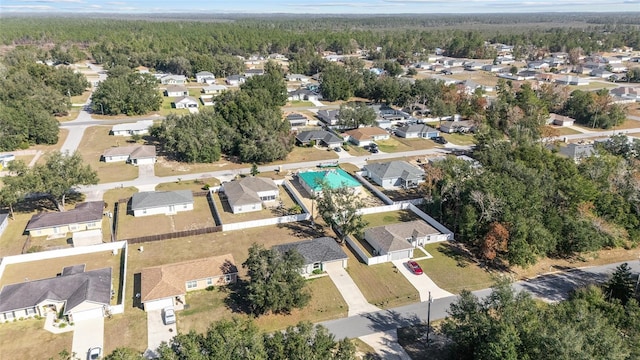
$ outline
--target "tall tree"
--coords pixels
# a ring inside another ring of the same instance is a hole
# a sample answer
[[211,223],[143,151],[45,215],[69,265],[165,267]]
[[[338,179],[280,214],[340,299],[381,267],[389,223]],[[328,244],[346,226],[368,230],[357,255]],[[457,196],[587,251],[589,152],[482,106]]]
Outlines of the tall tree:
[[363,104],[359,103],[354,105],[341,105],[338,115],[339,126],[349,129],[363,126],[369,126],[375,124],[376,115],[375,111],[371,108]]
[[617,267],[609,281],[604,285],[605,294],[611,299],[617,299],[624,305],[633,297],[635,290],[635,282],[632,277],[631,269],[627,263],[623,263]]
[[361,198],[348,187],[342,187],[332,188],[326,183],[322,185],[322,190],[320,194],[317,198],[317,208],[320,215],[324,221],[338,231],[340,236],[340,241],[343,242],[348,235],[359,233],[366,227],[367,223],[359,212],[359,209],[366,207]]
[[247,299],[254,314],[259,315],[271,312],[276,313],[287,313],[296,308],[303,308],[310,301],[310,295],[306,289],[306,282],[299,272],[304,263],[302,256],[294,250],[281,254],[272,249],[268,250],[262,246],[254,243],[249,249],[249,255],[243,266],[248,271],[249,281],[247,288]]

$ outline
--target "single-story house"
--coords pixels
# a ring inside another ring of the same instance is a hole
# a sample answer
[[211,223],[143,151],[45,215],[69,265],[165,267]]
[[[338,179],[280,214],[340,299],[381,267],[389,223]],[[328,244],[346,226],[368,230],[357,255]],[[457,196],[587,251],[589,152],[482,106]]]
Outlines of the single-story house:
[[357,146],[369,146],[372,142],[382,140],[387,140],[390,138],[390,134],[385,130],[378,127],[363,127],[351,130],[345,132],[347,140]]
[[566,127],[574,125],[575,119],[572,118],[567,116],[563,116],[558,114],[552,113],[550,113],[547,122],[549,124]]
[[506,68],[505,67],[501,65],[487,64],[482,66],[482,70],[490,72],[499,72]]
[[16,319],[33,317],[37,315],[43,317],[50,312],[56,315],[61,313],[71,322],[75,322],[103,317],[109,313],[112,290],[112,271],[111,267],[88,271],[85,271],[85,264],[64,268],[59,276],[43,279],[23,282],[4,286],[0,292],[0,322],[12,321]]
[[148,134],[149,128],[153,126],[153,120],[143,120],[133,123],[127,123],[114,125],[111,130],[111,135],[118,136],[122,136],[141,135]]
[[550,64],[544,61],[532,61],[527,63],[527,68],[530,69],[538,69],[536,70],[544,69],[548,69],[550,66]]
[[287,115],[285,119],[289,122],[291,127],[304,126],[306,126],[308,121],[307,117],[301,114],[297,113],[292,113]]
[[172,102],[172,106],[177,109],[192,108],[197,108],[198,106],[198,101],[194,98],[190,96],[183,96],[181,97],[176,99]]
[[244,76],[247,78],[254,76],[257,76],[264,75],[264,72],[265,73],[263,69],[247,69],[246,71],[245,69]]
[[322,185],[323,183],[333,189],[344,187],[348,187],[355,193],[359,192],[361,185],[358,181],[342,169],[338,168],[328,170],[300,172],[298,175],[298,181],[309,194],[316,195],[322,192]]
[[177,310],[182,310],[186,302],[186,292],[205,289],[211,286],[225,285],[236,282],[238,271],[232,254],[225,255],[216,256],[145,268],[141,272],[141,287],[140,298],[145,311],[158,310],[167,307],[173,307]]
[[391,188],[399,186],[406,188],[414,187],[423,182],[424,182],[424,171],[404,161],[389,161],[391,162],[379,163],[374,163],[365,165],[363,175],[368,177],[376,183],[384,188]]
[[288,101],[315,101],[319,100],[320,96],[317,93],[305,88],[301,88],[296,90],[288,92]]
[[296,251],[304,258],[304,266],[300,271],[302,275],[311,275],[315,270],[324,271],[328,268],[335,267],[347,268],[348,257],[341,247],[334,238],[328,237],[323,237],[310,240],[306,240],[297,242],[272,246],[274,250],[281,254],[291,251]]
[[14,154],[13,154],[7,153],[9,154],[1,154],[0,157],[0,170],[1,170],[11,162],[15,160],[16,158]]
[[238,86],[245,83],[246,79],[247,78],[241,75],[229,75],[225,80],[226,83],[231,86]]
[[183,85],[168,85],[164,92],[164,96],[171,97],[175,97],[188,96],[189,94],[187,87]]
[[595,149],[593,144],[578,144],[572,143],[564,147],[560,147],[559,153],[566,156],[571,159],[578,164],[582,159],[595,155]]
[[5,214],[0,214],[0,238],[7,227],[9,222],[9,214],[3,213]]
[[139,66],[135,68],[136,71],[141,74],[149,73],[149,68],[148,68],[144,66]]
[[174,191],[157,191],[139,192],[132,195],[131,202],[131,210],[135,217],[161,214],[168,215],[172,215],[184,211],[191,211],[194,207],[194,203],[192,191],[188,190],[178,190]]
[[562,76],[555,78],[555,82],[560,84],[567,85],[581,86],[590,84],[590,82],[588,78],[581,78],[577,76],[574,76],[568,75],[566,76]]
[[108,149],[101,155],[101,160],[105,162],[115,162],[124,161],[132,164],[135,166],[145,164],[154,164],[156,161],[156,148],[152,145],[130,145],[132,146],[114,147]]
[[160,80],[161,84],[168,85],[182,85],[186,83],[186,76],[182,75],[175,75],[169,74],[161,77]]
[[610,95],[615,96],[625,99],[629,99],[633,100],[640,101],[640,88],[634,87],[620,87],[610,90]]
[[485,64],[478,62],[465,62],[464,65],[465,70],[472,70],[470,71],[477,70],[481,70],[482,68]]
[[86,202],[76,205],[74,209],[61,212],[44,212],[32,216],[27,225],[25,230],[32,236],[40,236],[59,235],[63,236],[70,232],[74,232],[97,229],[101,229],[104,209],[104,201],[93,201],[91,202]]
[[422,138],[431,139],[439,136],[439,131],[427,125],[423,124],[414,124],[410,125],[405,125],[396,129],[395,134],[400,137],[407,138]]
[[208,86],[202,88],[201,92],[205,94],[218,94],[223,92],[227,90],[228,89],[226,86],[222,85],[214,85],[216,84]]
[[331,132],[323,130],[311,130],[309,131],[302,131],[296,135],[296,141],[301,145],[305,145],[309,144],[314,140],[317,144],[324,145],[330,147],[341,146],[344,140],[342,139]]
[[309,77],[301,74],[290,74],[286,75],[286,81],[303,82],[307,82],[311,79]]
[[224,184],[222,188],[231,209],[232,213],[236,214],[254,211],[260,211],[263,207],[263,203],[268,202],[273,202],[279,198],[279,191],[278,187],[272,179],[261,177],[246,177],[241,179],[232,181]]
[[613,73],[603,68],[596,68],[598,69],[593,69],[590,74],[590,76],[602,78],[607,79],[613,75]]
[[364,234],[365,240],[374,248],[374,255],[387,255],[389,261],[407,259],[412,257],[414,247],[423,245],[429,242],[440,241],[440,237],[441,233],[422,220],[415,220],[413,221],[405,222],[374,227],[365,229]]
[[469,120],[461,120],[459,121],[446,121],[441,123],[440,127],[440,131],[446,133],[455,133],[457,132],[464,133],[472,131],[475,127],[473,121]]
[[197,73],[196,74],[196,82],[199,83],[214,84],[215,82],[215,76],[213,73],[206,71],[201,71]]
[[213,100],[213,95],[201,95],[199,99],[203,106],[211,106],[215,105],[215,102]]
[[332,126],[333,126],[337,125],[339,120],[338,119],[339,110],[319,110],[317,114],[317,117],[323,122],[327,125]]

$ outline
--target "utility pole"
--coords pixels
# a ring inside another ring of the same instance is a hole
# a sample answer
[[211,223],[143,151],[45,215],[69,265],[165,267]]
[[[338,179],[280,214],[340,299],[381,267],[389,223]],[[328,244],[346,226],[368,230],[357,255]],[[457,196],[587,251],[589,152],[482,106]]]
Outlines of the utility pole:
[[429,335],[430,337],[430,320],[431,304],[433,301],[431,294],[431,291],[429,291],[428,306],[427,323],[427,327],[426,342],[428,347],[430,343]]

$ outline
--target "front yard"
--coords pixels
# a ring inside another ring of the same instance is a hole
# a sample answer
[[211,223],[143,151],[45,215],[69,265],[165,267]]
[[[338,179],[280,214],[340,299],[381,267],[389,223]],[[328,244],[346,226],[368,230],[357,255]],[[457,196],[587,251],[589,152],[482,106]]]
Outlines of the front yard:
[[96,170],[101,183],[124,181],[135,179],[138,175],[138,170],[135,166],[121,162],[107,163],[100,160],[101,156],[108,148],[116,146],[128,146],[134,144],[128,142],[129,137],[113,136],[109,134],[111,128],[102,126],[94,126],[85,130],[84,135],[77,151],[81,154],[86,164],[90,165],[92,169]]
[[60,334],[54,334],[48,331],[44,330],[44,319],[37,320],[33,319],[0,324],[0,358],[5,359],[13,358],[18,359],[43,359],[56,358],[59,353],[65,349],[69,353],[72,346],[73,332],[67,332]]
[[472,134],[467,134],[453,133],[451,134],[441,133],[441,137],[442,135],[447,141],[448,142],[458,145],[471,145],[475,144],[474,137]]

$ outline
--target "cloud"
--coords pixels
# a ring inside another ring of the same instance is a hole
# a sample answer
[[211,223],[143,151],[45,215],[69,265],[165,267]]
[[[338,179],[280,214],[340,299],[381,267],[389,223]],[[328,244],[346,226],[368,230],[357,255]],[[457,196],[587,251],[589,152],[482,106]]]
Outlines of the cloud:
[[41,5],[0,5],[1,10],[2,9],[13,10],[51,10],[55,8],[51,6]]
[[86,1],[82,0],[20,0],[16,2],[31,3],[79,3],[83,3]]
[[115,5],[120,6],[128,4],[125,2],[115,1],[113,2],[107,2],[106,5]]

